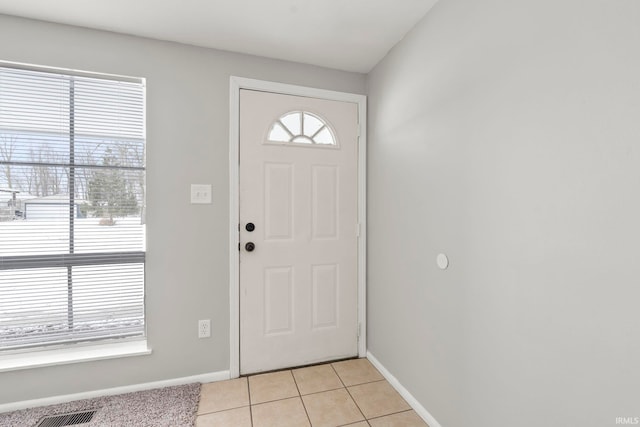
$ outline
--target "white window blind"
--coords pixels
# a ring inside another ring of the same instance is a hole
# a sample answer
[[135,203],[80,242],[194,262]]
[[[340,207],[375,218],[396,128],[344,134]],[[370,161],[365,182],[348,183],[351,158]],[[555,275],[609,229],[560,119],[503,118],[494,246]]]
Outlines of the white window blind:
[[0,351],[104,339],[144,336],[145,188],[145,92],[143,79],[117,78],[0,65]]

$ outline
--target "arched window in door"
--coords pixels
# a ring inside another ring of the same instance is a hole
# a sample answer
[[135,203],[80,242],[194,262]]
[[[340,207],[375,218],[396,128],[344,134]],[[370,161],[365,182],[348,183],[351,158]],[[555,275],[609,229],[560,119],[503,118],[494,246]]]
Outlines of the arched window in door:
[[280,142],[296,144],[305,144],[326,145],[333,146],[337,145],[335,136],[329,126],[323,119],[312,113],[304,111],[293,111],[285,114],[275,121],[270,130],[268,136],[268,140],[272,142]]

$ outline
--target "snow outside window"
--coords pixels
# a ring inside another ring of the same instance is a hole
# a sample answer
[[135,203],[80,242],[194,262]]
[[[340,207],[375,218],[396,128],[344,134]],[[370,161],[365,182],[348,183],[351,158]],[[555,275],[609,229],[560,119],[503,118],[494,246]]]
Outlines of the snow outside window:
[[144,298],[145,234],[145,88],[143,79],[114,77],[0,64],[0,351],[50,346],[78,342],[133,337],[143,338],[145,334]]

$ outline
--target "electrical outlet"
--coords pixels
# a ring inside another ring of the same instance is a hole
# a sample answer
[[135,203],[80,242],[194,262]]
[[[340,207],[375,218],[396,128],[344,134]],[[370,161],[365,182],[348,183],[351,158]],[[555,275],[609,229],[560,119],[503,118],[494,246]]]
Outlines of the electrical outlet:
[[210,319],[202,319],[204,320],[199,320],[198,325],[198,337],[201,338],[207,338],[211,336],[211,323]]
[[209,184],[191,184],[191,204],[208,204],[212,203],[212,198],[211,194],[212,190],[212,186]]

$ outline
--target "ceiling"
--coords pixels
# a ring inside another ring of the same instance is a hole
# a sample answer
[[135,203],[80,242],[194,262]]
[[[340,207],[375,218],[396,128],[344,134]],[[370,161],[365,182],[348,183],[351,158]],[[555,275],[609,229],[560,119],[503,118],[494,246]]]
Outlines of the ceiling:
[[437,0],[54,0],[0,0],[0,13],[103,30],[226,50],[328,67],[338,69],[366,73],[430,10]]

